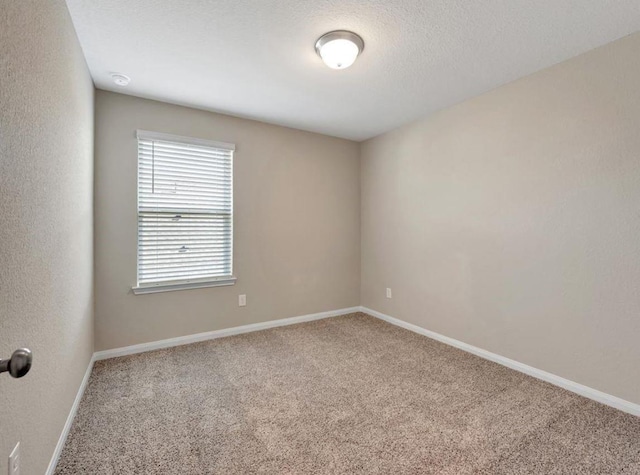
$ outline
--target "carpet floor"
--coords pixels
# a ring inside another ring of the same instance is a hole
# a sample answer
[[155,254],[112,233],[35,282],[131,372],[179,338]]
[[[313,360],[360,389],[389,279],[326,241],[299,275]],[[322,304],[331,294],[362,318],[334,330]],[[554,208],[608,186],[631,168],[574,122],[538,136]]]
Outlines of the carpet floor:
[[97,362],[57,467],[56,474],[450,474],[640,474],[640,419],[432,340],[360,313]]

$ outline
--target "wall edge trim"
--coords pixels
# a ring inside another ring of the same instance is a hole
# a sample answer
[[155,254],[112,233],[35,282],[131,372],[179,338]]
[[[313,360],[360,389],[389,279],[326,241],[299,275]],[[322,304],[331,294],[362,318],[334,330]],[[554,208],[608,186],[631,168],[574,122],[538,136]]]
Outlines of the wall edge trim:
[[79,407],[80,402],[84,394],[95,362],[101,360],[130,355],[220,338],[274,328],[339,316],[360,311],[361,306],[350,307],[300,316],[268,321],[178,337],[118,348],[94,352],[90,361],[71,408],[51,459],[45,475],[53,475]]
[[79,387],[75,398],[68,415],[48,466],[45,475],[53,475],[55,471],[58,461],[63,449],[79,407],[81,401],[87,386],[95,361],[95,352],[89,361],[86,371]]
[[640,416],[640,405],[631,402],[542,370],[474,346],[390,316],[361,305],[360,311],[389,323],[475,355],[549,383],[595,401],[636,416]]
[[360,306],[346,308],[287,318],[262,322],[183,336],[139,344],[94,352],[94,359],[95,361],[140,353],[162,349],[210,340],[252,332],[273,328],[301,323],[343,315],[360,311]]

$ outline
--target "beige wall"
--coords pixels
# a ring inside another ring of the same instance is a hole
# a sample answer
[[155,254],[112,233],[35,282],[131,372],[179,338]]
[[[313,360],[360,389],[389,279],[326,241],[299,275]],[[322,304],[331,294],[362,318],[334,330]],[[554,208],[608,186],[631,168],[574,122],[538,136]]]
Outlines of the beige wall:
[[[359,229],[359,145],[353,142],[178,106],[102,91],[96,91],[96,265],[96,347],[100,350],[253,323],[359,305],[360,238]],[[136,282],[136,191],[137,155],[136,128],[235,143],[237,148],[234,158],[234,272],[238,279],[234,286],[133,296],[131,288]],[[247,307],[238,307],[238,294],[247,294]]]
[[[357,143],[98,90],[96,98],[96,347],[104,349],[360,304],[637,403],[640,399],[639,360],[640,208],[640,35],[632,36],[362,144]],[[44,473],[93,350],[92,184],[93,176],[93,88],[64,1],[0,0],[0,218],[0,357],[7,357],[16,347],[29,346],[35,353],[34,369],[20,381],[0,376],[0,473],[6,472],[6,455],[21,440],[24,474]],[[136,132],[138,128],[237,143],[235,171],[235,286],[135,296],[130,291],[136,277]],[[238,308],[236,296],[247,293],[248,307]],[[384,298],[385,286],[394,289],[391,301]]]
[[[362,222],[362,304],[375,310],[640,404],[640,119],[640,34],[621,40],[364,143],[361,152]],[[393,288],[393,299],[385,299],[385,287]]]
[[0,375],[0,473],[7,474],[7,458],[16,442],[21,441],[22,475],[43,474],[46,470],[93,351],[93,265],[92,261],[93,87],[64,1],[0,0],[0,346],[0,357],[6,358],[18,347],[27,346],[34,352],[34,366],[28,375],[19,380]]

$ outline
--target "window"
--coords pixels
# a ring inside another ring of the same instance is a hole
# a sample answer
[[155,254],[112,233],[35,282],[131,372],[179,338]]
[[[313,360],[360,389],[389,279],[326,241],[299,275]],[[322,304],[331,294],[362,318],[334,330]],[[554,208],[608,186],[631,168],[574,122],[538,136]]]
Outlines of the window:
[[133,289],[135,293],[146,293],[171,290],[233,284],[232,248],[233,215],[232,178],[234,145],[138,130],[137,134],[138,142],[138,227],[137,286]]

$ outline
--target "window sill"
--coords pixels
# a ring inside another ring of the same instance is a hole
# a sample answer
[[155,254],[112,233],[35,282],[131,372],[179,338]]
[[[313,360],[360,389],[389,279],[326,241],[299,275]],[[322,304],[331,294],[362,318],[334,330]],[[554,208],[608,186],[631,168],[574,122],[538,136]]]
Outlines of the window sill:
[[140,286],[132,287],[132,292],[137,295],[184,290],[198,289],[203,288],[234,285],[236,281],[236,277],[225,277],[216,279],[201,281],[182,282],[176,283],[168,283],[148,284]]

